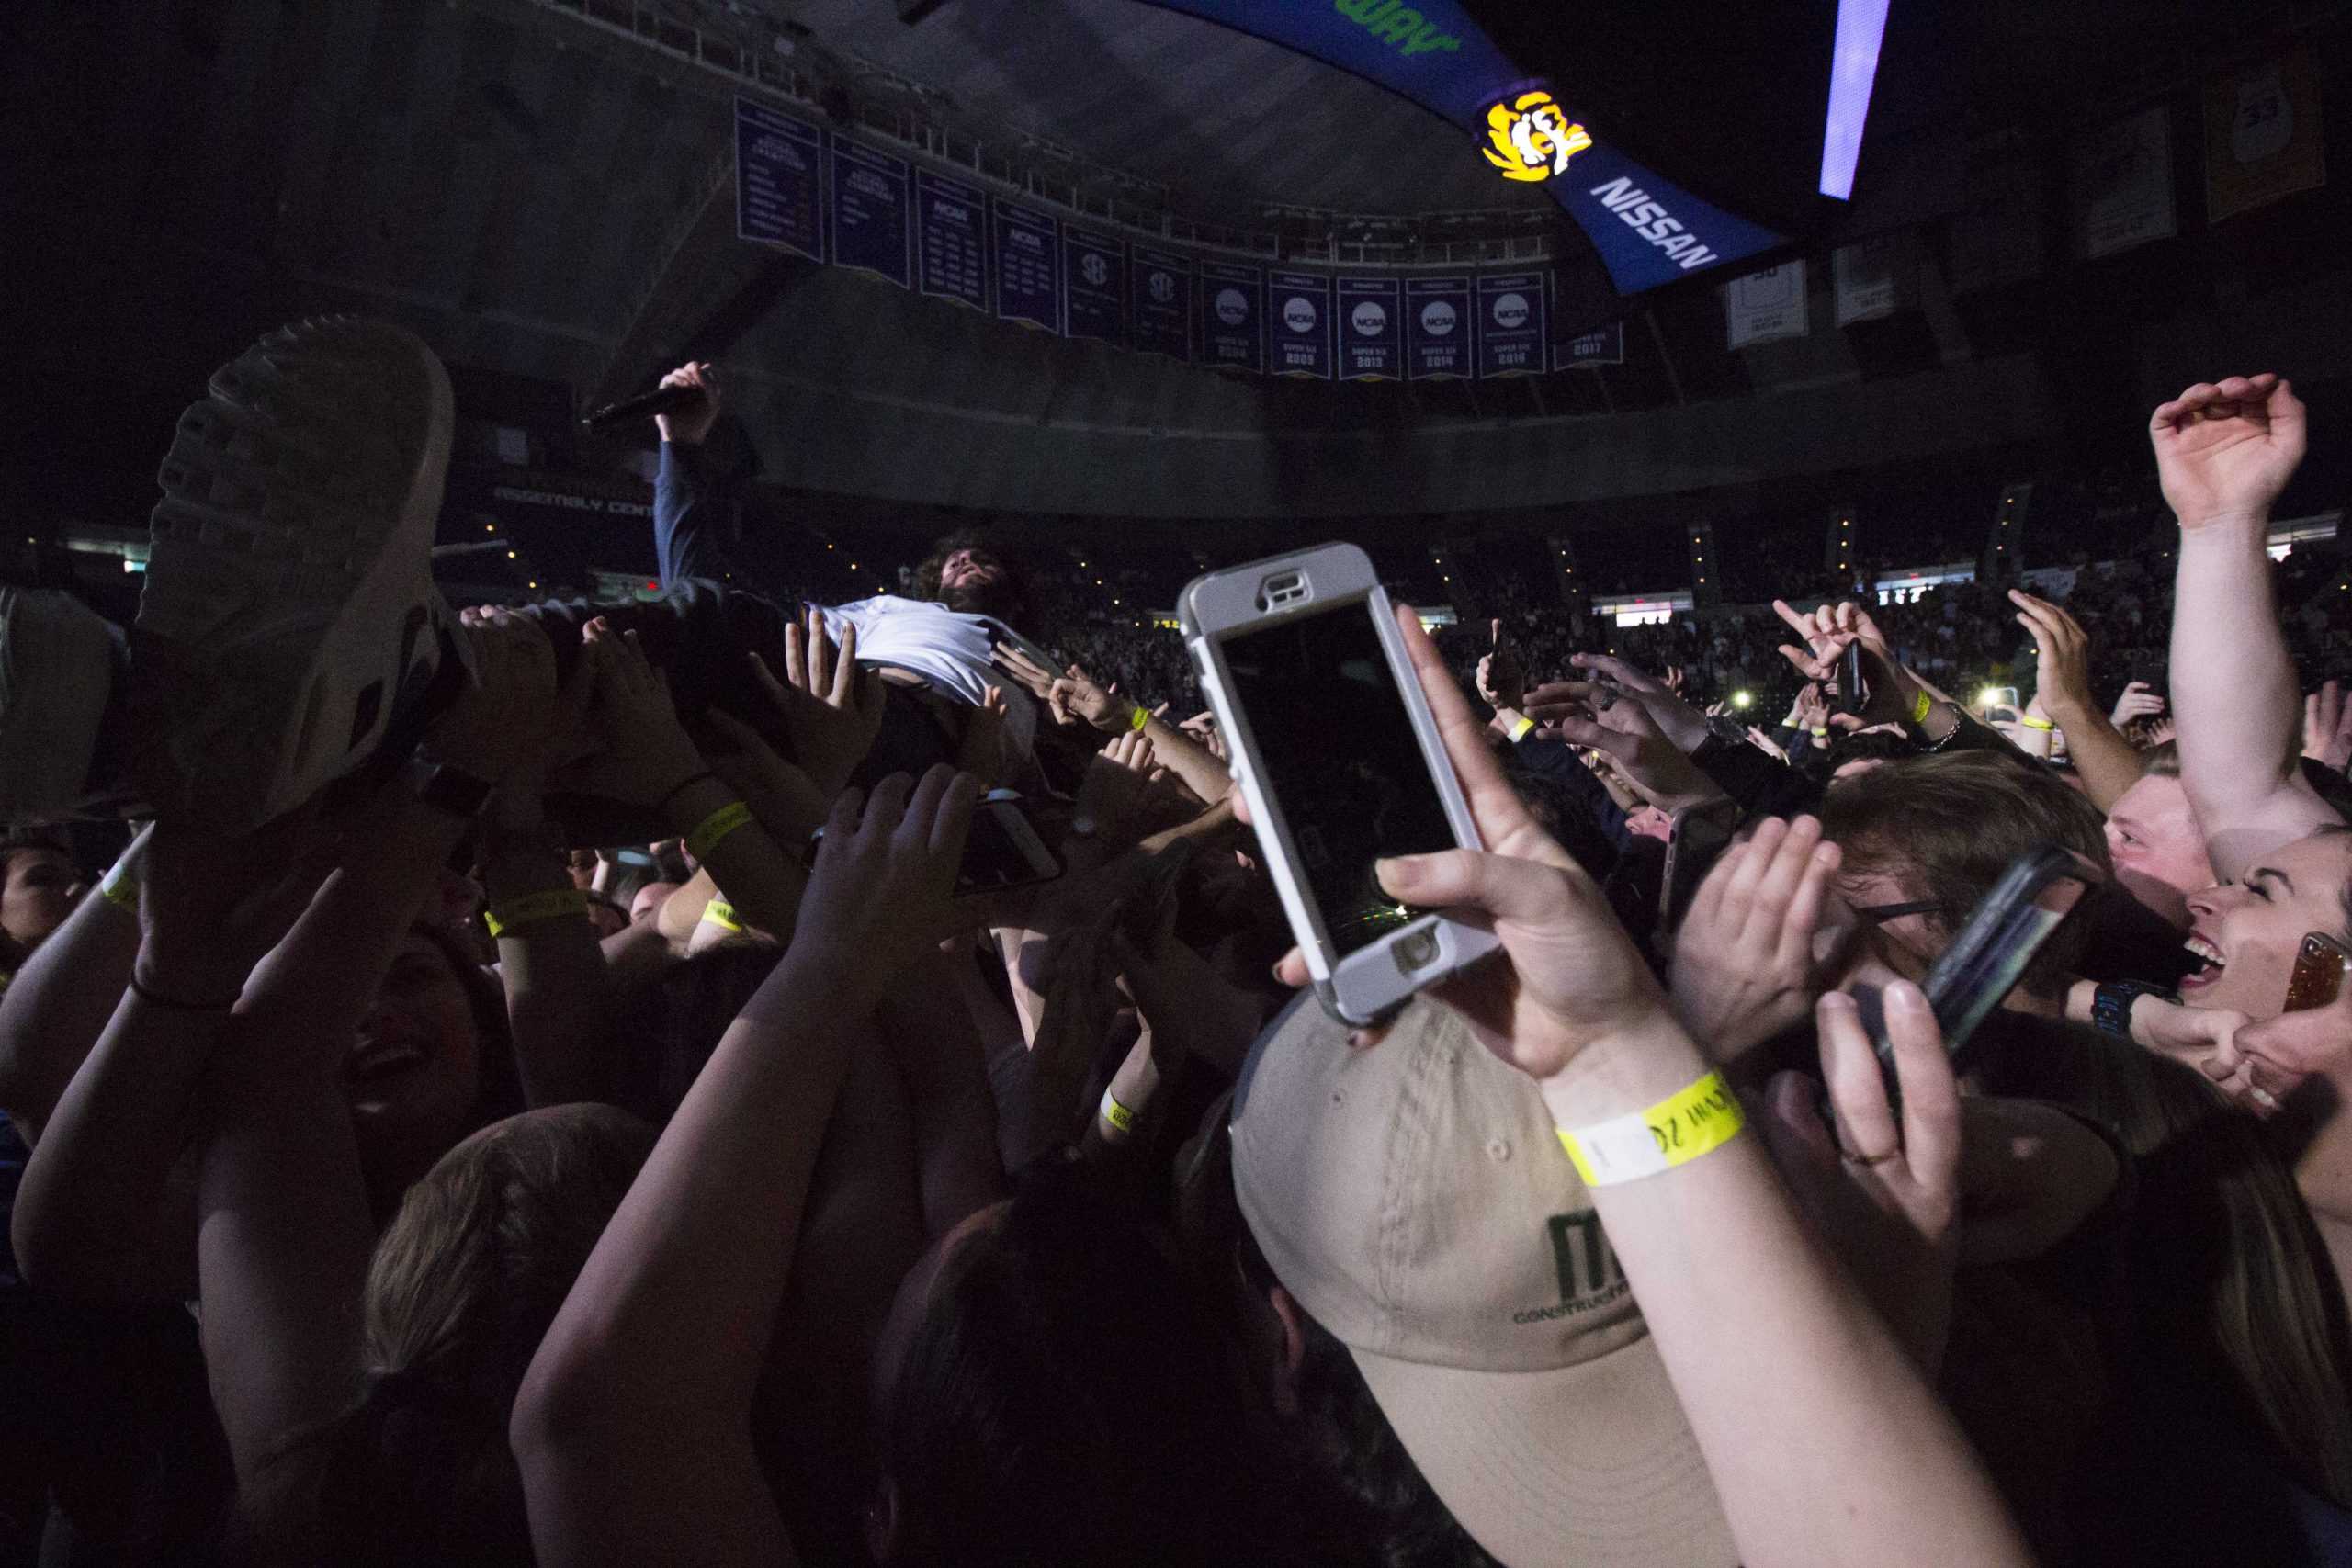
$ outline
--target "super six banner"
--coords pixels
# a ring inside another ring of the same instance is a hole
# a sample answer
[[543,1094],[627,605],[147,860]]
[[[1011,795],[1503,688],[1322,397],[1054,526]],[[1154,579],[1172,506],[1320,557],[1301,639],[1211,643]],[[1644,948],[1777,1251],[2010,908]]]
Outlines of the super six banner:
[[737,113],[738,236],[877,276],[899,285],[1031,328],[1243,373],[1354,381],[1493,378],[1538,374],[1562,365],[1555,334],[1574,335],[1589,317],[1592,289],[1611,299],[1592,262],[1564,275],[1551,265],[1483,273],[1408,273],[1272,267],[1219,254],[1194,254],[1102,231],[823,129],[765,105],[740,100]]

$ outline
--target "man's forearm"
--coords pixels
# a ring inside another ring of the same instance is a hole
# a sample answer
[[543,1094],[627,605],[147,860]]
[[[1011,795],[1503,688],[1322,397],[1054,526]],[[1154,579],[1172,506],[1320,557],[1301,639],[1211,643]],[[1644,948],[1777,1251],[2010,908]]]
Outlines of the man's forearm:
[[2065,739],[2068,757],[2073,761],[2087,798],[2103,812],[2110,810],[2117,800],[2141,778],[2144,765],[2143,757],[2103,714],[2086,702],[2068,701],[2051,705],[2051,717]]

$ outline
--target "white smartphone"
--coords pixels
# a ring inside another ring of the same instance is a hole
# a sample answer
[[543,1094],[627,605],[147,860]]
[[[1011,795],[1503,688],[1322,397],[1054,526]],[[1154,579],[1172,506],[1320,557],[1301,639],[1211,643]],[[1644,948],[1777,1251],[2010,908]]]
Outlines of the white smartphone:
[[1482,844],[1397,628],[1391,603],[1364,552],[1351,544],[1330,544],[1211,573],[1193,581],[1179,600],[1182,628],[1248,804],[1260,846],[1321,1002],[1335,1018],[1358,1027],[1392,1016],[1418,990],[1489,953],[1497,944],[1491,932],[1438,911],[1401,907],[1379,886],[1373,867],[1380,858]]

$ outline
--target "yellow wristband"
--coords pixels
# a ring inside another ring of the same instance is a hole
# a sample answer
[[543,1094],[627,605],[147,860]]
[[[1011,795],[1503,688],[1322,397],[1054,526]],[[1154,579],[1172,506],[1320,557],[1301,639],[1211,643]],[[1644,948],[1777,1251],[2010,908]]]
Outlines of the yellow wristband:
[[107,902],[136,917],[140,908],[141,884],[119,863],[107,874],[99,887],[100,894]]
[[732,932],[741,932],[744,930],[732,905],[723,899],[713,898],[706,905],[701,917],[702,921],[713,924]]
[[1826,727],[1811,728],[1811,734],[1817,738],[1826,738],[1829,733],[1829,729]]
[[1911,721],[1915,726],[1923,725],[1932,707],[1932,700],[1927,693],[1923,691],[1918,694],[1913,713]]
[[697,861],[707,860],[711,851],[727,837],[752,820],[752,813],[746,804],[739,800],[715,810],[684,837],[684,849]]
[[589,907],[588,894],[579,888],[568,887],[548,890],[514,898],[492,906],[484,913],[484,922],[492,938],[502,937],[524,927],[573,915],[585,916]]
[[1710,1072],[1690,1086],[1643,1111],[1573,1131],[1558,1129],[1560,1141],[1588,1187],[1618,1184],[1655,1175],[1701,1157],[1732,1140],[1746,1125],[1741,1105],[1717,1072]]
[[1512,726],[1510,738],[1515,743],[1522,740],[1535,727],[1534,721],[1531,718],[1522,716]]
[[1147,728],[1150,720],[1150,713],[1139,703],[1134,709],[1130,724],[1130,731],[1140,732]]
[[1100,1114],[1112,1127],[1123,1134],[1132,1131],[1136,1118],[1133,1110],[1121,1103],[1106,1089],[1100,1107]]
[[2028,716],[2020,716],[2020,722],[2024,727],[2044,731],[2054,731],[2057,728],[2054,722],[2037,718]]

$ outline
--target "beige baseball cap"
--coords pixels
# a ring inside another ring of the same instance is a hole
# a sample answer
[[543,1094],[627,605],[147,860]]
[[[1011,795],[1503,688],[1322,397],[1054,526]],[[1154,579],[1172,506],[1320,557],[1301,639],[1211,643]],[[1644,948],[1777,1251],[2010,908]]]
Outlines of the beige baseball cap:
[[1590,1201],[1533,1082],[1491,1055],[1451,1009],[1417,998],[1377,1047],[1351,1050],[1347,1029],[1305,999],[1259,1040],[1237,1085],[1231,1123],[1234,1182],[1241,1211],[1275,1276],[1313,1318],[1347,1345],[1378,1404],[1432,1488],[1467,1531],[1509,1568],[1734,1568],[1739,1560],[1702,1455]]

